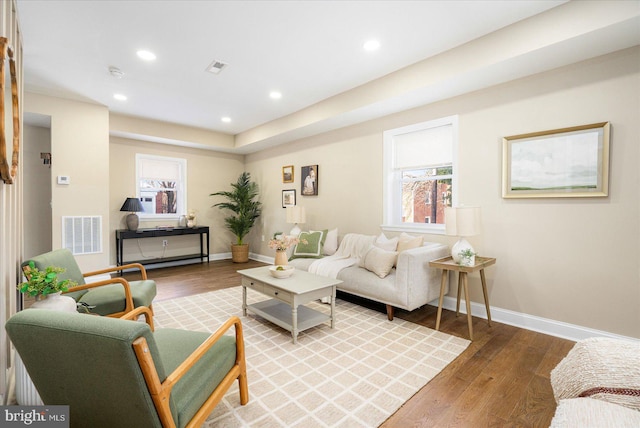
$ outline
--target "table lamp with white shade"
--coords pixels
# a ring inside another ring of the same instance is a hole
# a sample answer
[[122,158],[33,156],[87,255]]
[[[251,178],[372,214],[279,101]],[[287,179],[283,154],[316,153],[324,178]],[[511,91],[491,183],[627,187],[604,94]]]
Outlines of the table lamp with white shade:
[[466,237],[477,235],[480,233],[480,207],[468,206],[460,206],[458,207],[449,207],[445,208],[445,234],[452,236],[458,236],[461,238],[453,245],[451,253],[454,262],[461,263],[461,258],[460,253],[469,250],[474,253],[475,252],[472,246],[465,238]]
[[293,228],[290,232],[290,235],[296,237],[302,232],[298,224],[303,224],[306,222],[306,218],[305,211],[304,207],[298,206],[290,206],[286,208],[286,222],[295,224]]

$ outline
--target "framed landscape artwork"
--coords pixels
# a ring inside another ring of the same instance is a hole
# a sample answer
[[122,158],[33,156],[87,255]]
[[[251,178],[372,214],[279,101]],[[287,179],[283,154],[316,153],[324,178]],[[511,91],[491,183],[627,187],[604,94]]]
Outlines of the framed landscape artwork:
[[282,182],[285,183],[293,183],[294,181],[294,167],[293,165],[290,165],[282,167]]
[[301,175],[302,179],[301,188],[301,194],[304,196],[311,196],[318,195],[318,165],[310,165],[308,166],[303,166],[301,169]]
[[608,197],[608,183],[610,122],[587,125],[506,137],[503,140],[503,173],[502,194],[503,198],[591,197]]
[[285,208],[291,206],[295,206],[296,204],[296,191],[293,189],[289,190],[283,190],[282,193],[282,208]]

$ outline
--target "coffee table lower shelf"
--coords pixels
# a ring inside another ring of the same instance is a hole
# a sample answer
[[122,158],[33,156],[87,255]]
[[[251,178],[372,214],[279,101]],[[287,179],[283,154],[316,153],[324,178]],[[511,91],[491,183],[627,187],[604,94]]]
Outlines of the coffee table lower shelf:
[[297,306],[297,326],[294,330],[293,320],[296,319],[293,314],[295,308],[276,299],[270,299],[253,304],[247,305],[247,309],[286,330],[293,333],[295,329],[298,332],[303,331],[331,320],[331,316],[302,305]]

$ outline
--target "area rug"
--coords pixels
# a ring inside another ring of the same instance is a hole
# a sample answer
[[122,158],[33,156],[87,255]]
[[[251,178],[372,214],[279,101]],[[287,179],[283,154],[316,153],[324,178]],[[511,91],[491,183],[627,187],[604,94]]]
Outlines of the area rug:
[[[421,388],[467,348],[469,341],[396,318],[391,323],[384,314],[338,299],[336,303],[336,320],[334,330],[327,323],[299,333],[297,344],[293,344],[290,333],[253,314],[242,317],[242,287],[227,289],[154,303],[156,328],[170,327],[201,331],[213,331],[231,315],[239,316],[243,324],[247,364],[250,401],[246,406],[240,406],[237,381],[206,421],[204,427],[349,427],[378,427]],[[253,303],[266,299],[261,294],[248,289],[248,302]],[[329,305],[314,302],[308,305],[322,312],[330,312]]]

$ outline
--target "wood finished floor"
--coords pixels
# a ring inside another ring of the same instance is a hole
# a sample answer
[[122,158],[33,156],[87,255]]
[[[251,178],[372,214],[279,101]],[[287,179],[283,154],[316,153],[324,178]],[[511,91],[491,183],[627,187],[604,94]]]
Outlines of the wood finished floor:
[[[556,408],[549,380],[550,372],[572,347],[574,342],[495,322],[489,327],[486,320],[474,317],[473,323],[475,339],[462,354],[409,400],[380,427],[387,428],[430,427],[548,427]],[[264,265],[255,261],[244,264],[235,264],[230,261],[218,261],[209,263],[150,270],[148,276],[156,281],[158,289],[157,301],[197,294],[240,285],[238,270]],[[435,328],[436,308],[427,305],[412,312],[397,310],[395,316],[431,328]],[[468,337],[466,316],[455,317],[455,312],[443,310],[441,331],[464,338]],[[384,313],[385,309],[383,305],[339,293],[338,297],[364,305]],[[136,279],[134,274],[126,274],[129,279]]]

